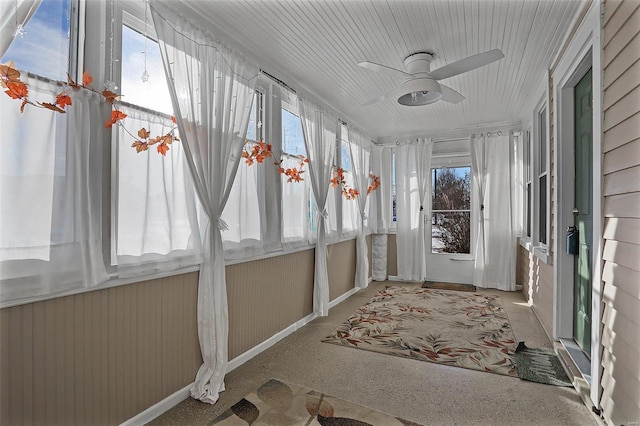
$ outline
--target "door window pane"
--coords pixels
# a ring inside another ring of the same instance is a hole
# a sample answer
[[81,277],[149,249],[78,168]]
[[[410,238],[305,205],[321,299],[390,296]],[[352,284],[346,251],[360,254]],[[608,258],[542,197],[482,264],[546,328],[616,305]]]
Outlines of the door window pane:
[[442,168],[432,169],[432,253],[470,253],[471,217],[470,167],[458,167],[454,168]]

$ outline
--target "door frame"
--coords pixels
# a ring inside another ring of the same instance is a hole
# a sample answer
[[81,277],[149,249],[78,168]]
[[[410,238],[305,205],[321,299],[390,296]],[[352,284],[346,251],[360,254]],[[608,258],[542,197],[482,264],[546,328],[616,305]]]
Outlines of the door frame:
[[593,243],[591,256],[592,274],[592,293],[591,372],[590,398],[594,405],[599,408],[601,395],[600,379],[602,370],[601,361],[602,282],[603,222],[602,185],[602,85],[603,78],[601,63],[601,2],[593,2],[552,73],[554,102],[554,165],[556,190],[553,198],[555,214],[555,224],[553,234],[556,265],[554,269],[554,290],[553,335],[554,339],[573,339],[573,304],[574,256],[565,253],[565,233],[568,226],[573,225],[574,219],[573,215],[575,183],[574,166],[575,145],[574,136],[574,88],[587,71],[592,67],[593,118],[592,154],[593,186]]

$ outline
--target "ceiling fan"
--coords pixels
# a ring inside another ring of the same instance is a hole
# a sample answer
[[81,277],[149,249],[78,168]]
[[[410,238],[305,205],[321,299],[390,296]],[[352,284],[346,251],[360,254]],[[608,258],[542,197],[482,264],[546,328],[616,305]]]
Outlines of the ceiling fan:
[[446,65],[433,71],[430,70],[430,64],[434,57],[434,53],[426,52],[416,52],[404,58],[405,71],[367,61],[357,64],[363,68],[397,77],[405,78],[400,87],[390,92],[372,99],[364,103],[365,106],[389,98],[397,99],[398,103],[408,106],[416,106],[427,105],[442,100],[452,103],[458,103],[465,99],[463,95],[438,81],[482,67],[503,58],[504,54],[498,49],[495,49],[464,58]]

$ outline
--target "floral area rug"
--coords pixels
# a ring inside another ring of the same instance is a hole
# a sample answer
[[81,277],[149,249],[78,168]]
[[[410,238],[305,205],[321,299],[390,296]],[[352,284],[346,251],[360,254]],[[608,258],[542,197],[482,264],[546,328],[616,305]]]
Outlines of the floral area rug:
[[331,334],[321,341],[325,342],[397,356],[490,372],[517,377],[517,370],[513,358],[517,343],[499,297],[473,293],[418,288],[388,287],[377,294],[371,301],[360,308]]
[[248,395],[210,423],[208,425],[236,425],[240,426],[255,425],[318,425],[327,426],[331,425],[358,426],[376,425],[387,426],[422,426],[378,411],[346,401],[306,388],[274,379],[270,379],[254,392]]

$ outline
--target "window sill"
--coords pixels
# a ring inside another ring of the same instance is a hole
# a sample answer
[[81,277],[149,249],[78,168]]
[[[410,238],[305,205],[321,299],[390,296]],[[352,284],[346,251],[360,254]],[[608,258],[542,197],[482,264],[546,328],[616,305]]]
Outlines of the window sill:
[[552,264],[552,257],[549,251],[548,247],[540,245],[535,245],[528,239],[524,239],[520,238],[519,241],[519,245],[532,254],[544,263],[550,265]]
[[534,247],[533,248],[533,254],[544,263],[550,265],[552,260],[552,256],[550,254],[548,250],[548,248],[541,246],[536,246]]

